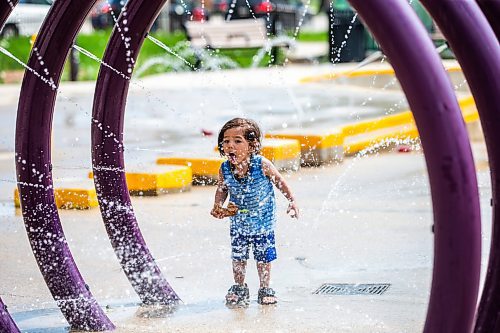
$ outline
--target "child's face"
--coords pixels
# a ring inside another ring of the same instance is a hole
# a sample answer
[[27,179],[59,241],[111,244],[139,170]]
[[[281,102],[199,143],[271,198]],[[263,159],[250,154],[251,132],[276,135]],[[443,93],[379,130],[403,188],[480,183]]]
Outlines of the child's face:
[[251,153],[251,148],[249,142],[245,139],[244,134],[244,129],[241,127],[235,127],[225,131],[222,144],[222,147],[224,154],[233,165],[237,165],[243,162],[246,162]]

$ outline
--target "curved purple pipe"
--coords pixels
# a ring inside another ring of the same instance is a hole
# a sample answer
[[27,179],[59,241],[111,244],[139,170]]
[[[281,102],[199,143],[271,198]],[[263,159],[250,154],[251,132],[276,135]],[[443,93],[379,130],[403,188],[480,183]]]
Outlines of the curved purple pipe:
[[453,89],[439,58],[423,26],[411,8],[404,0],[350,0],[388,56],[405,93],[417,124],[425,154],[433,201],[435,240],[433,277],[429,308],[424,332],[470,332],[472,328],[479,283],[480,261],[480,218],[478,190],[472,155],[465,127]]
[[[7,307],[2,301],[0,297],[0,332],[11,333],[18,333],[20,332],[18,328],[10,315],[7,310]],[[10,3],[5,0],[0,2],[0,28],[2,28],[5,22],[9,16],[12,11],[13,7],[18,4],[18,0],[11,0]]]
[[7,306],[3,303],[1,297],[0,299],[0,332],[5,333],[20,333],[19,329],[10,315],[7,310]]
[[495,33],[498,40],[500,40],[500,0],[476,0],[484,14],[488,20]]
[[129,85],[129,81],[137,56],[151,26],[166,0],[130,0],[119,18],[106,49],[103,61],[122,73],[122,76],[107,67],[101,66],[96,85],[93,109],[92,134],[92,149],[94,179],[103,220],[112,245],[126,275],[144,304],[177,304],[179,298],[162,274],[154,260],[143,238],[134,213],[126,182],[123,149],[123,129],[125,108]]
[[74,330],[107,330],[115,328],[97,303],[84,281],[73,259],[62,228],[54,199],[51,160],[51,125],[57,89],[67,54],[86,16],[94,4],[95,0],[63,0],[54,2],[41,28],[28,62],[28,66],[41,74],[41,78],[26,70],[22,85],[18,107],[16,131],[16,172],[24,221],[30,243],[41,272],[49,289],[66,319]]
[[495,327],[500,328],[500,208],[499,204],[500,196],[500,174],[500,145],[500,108],[500,46],[497,39],[477,3],[473,0],[422,0],[423,4],[434,19],[445,36],[462,68],[474,98],[479,113],[488,152],[491,176],[493,203],[493,229],[489,265],[483,294],[480,304],[476,324],[476,332],[495,332]]
[[0,28],[3,28],[3,26],[13,9],[17,4],[19,0],[4,0],[0,1]]

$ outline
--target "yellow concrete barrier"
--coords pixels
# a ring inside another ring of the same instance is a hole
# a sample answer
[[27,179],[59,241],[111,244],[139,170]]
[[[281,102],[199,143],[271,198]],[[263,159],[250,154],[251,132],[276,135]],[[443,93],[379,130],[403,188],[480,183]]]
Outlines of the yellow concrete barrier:
[[484,140],[484,136],[480,122],[479,115],[476,107],[475,102],[472,96],[471,96],[460,99],[459,103],[462,110],[463,117],[466,124],[470,140],[473,141],[480,141]]
[[262,147],[260,153],[266,158],[273,163],[275,167],[279,170],[287,170],[296,171],[300,169],[300,144],[298,140],[286,139],[265,139],[262,144]]
[[459,104],[462,111],[462,114],[466,123],[474,122],[479,120],[479,116],[475,102],[472,96],[467,96],[469,97],[464,97],[459,99]]
[[404,125],[385,128],[359,135],[346,137],[344,143],[344,154],[347,156],[353,155],[365,150],[369,153],[370,149],[374,149],[376,152],[393,147],[399,143],[408,140],[418,140],[419,136],[417,128],[414,124],[408,124]]
[[342,161],[343,157],[343,147],[344,135],[342,129],[333,129],[330,131],[320,131],[300,129],[285,130],[266,134],[266,138],[291,139],[299,141],[301,150],[301,165],[308,166],[316,166],[325,163],[329,163],[337,161]]
[[350,70],[335,72],[314,76],[307,77],[300,79],[299,83],[311,83],[324,81],[333,80],[343,77],[356,77],[363,76],[386,75],[394,75],[394,70],[391,68],[382,68],[380,69],[358,70],[354,71]]
[[265,139],[262,146],[261,151],[261,155],[270,160],[275,166],[279,170],[288,170],[295,171],[300,168],[301,160],[301,149],[300,144],[298,140],[288,139]]
[[[160,165],[156,166],[148,167],[136,171],[132,168],[126,172],[126,180],[130,195],[145,196],[152,196],[169,193],[176,193],[190,190],[192,181],[192,172],[190,167],[178,165]],[[88,177],[92,178],[93,176],[92,172],[90,172]]]
[[[372,146],[383,143],[390,146],[390,142],[394,143],[398,140],[411,139],[418,139],[418,133],[412,113],[409,111],[397,114],[347,125],[343,127],[343,133],[345,138],[344,145],[344,154],[349,155],[355,154]],[[462,114],[471,138],[475,138],[479,136],[477,133],[479,124],[479,116],[472,95],[458,99]]]
[[[97,207],[98,203],[95,189],[92,184],[84,185],[82,189],[82,185],[74,184],[74,187],[68,187],[72,185],[67,184],[65,187],[55,187],[54,192],[55,200],[57,208],[64,209],[89,209],[93,207]],[[16,208],[20,208],[20,201],[18,189],[16,188],[14,191],[14,202]]]
[[[411,111],[407,111],[396,114],[346,125],[342,127],[342,133],[344,140],[344,154],[351,155],[368,148],[382,143],[397,142],[397,140],[410,139],[418,139],[418,132]],[[350,69],[335,72],[317,76],[303,78],[300,82],[305,83],[317,82],[342,78],[357,78],[369,76],[381,76],[385,75],[394,76],[394,70],[388,65],[372,65],[371,68],[367,68],[354,70]],[[482,132],[478,120],[478,114],[472,97],[460,97],[459,103],[462,110],[462,114],[471,138],[482,137]],[[456,62],[445,62],[444,66],[449,73],[461,72],[461,69]],[[355,85],[357,80],[350,82]]]
[[[352,78],[370,76],[395,75],[394,69],[388,65],[387,66],[376,64],[378,65],[372,65],[372,68],[352,69],[348,69],[344,70],[320,75],[312,76],[305,77],[299,80],[300,83],[314,83],[324,81],[335,80],[341,78]],[[457,72],[462,70],[456,63],[448,63],[444,63],[446,71],[451,72]],[[373,66],[377,66],[374,69]]]
[[218,177],[220,166],[225,160],[224,158],[220,157],[177,157],[173,156],[171,157],[161,157],[156,160],[157,164],[162,165],[185,165],[190,167],[192,171],[194,185],[211,185],[216,184]]
[[365,133],[384,128],[399,126],[407,124],[414,124],[413,114],[409,111],[405,111],[405,112],[373,119],[362,121],[346,125],[342,127],[342,132],[344,137],[352,136]]
[[[283,170],[296,171],[300,169],[301,161],[301,149],[299,141],[294,139],[280,139],[266,138],[262,143],[260,154],[264,157],[271,161],[278,170]],[[213,150],[218,151],[217,146]]]

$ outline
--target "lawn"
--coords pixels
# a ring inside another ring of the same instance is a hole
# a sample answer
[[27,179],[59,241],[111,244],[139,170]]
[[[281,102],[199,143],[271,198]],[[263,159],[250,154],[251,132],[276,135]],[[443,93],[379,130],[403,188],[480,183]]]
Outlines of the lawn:
[[[154,33],[150,35],[165,45],[169,51],[165,50],[150,39],[145,39],[135,67],[134,76],[141,77],[152,74],[173,71],[185,71],[194,70],[201,65],[208,69],[215,68],[247,67],[251,66],[259,49],[216,50],[203,52],[203,54],[197,56],[187,43],[186,36],[181,32],[169,34],[163,33]],[[91,34],[82,34],[77,37],[76,44],[101,60],[104,53],[111,31],[97,31]],[[31,50],[31,39],[27,37],[18,37],[9,39],[0,39],[0,46],[24,63],[28,61]],[[96,80],[100,64],[95,60],[77,51],[77,56],[79,65],[78,80]],[[17,72],[21,75],[24,67],[16,61],[1,53],[0,58],[0,73],[11,72]],[[298,41],[327,41],[327,33],[304,33],[299,36]],[[266,54],[258,66],[267,66],[271,63],[270,56]],[[69,80],[69,64],[67,63],[61,80]],[[283,61],[283,55],[279,53],[277,65]],[[0,74],[0,82],[4,76]]]

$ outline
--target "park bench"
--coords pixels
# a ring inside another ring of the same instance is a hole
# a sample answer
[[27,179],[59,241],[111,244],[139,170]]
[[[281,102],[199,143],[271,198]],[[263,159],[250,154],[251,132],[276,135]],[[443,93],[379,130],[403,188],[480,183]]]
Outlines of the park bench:
[[243,19],[226,21],[221,19],[213,19],[204,22],[190,21],[186,22],[186,32],[192,48],[204,49],[227,49],[258,48],[275,49],[279,47],[289,48],[293,46],[293,41],[288,38],[282,38],[268,35],[266,27],[266,22],[264,18],[252,19]]

